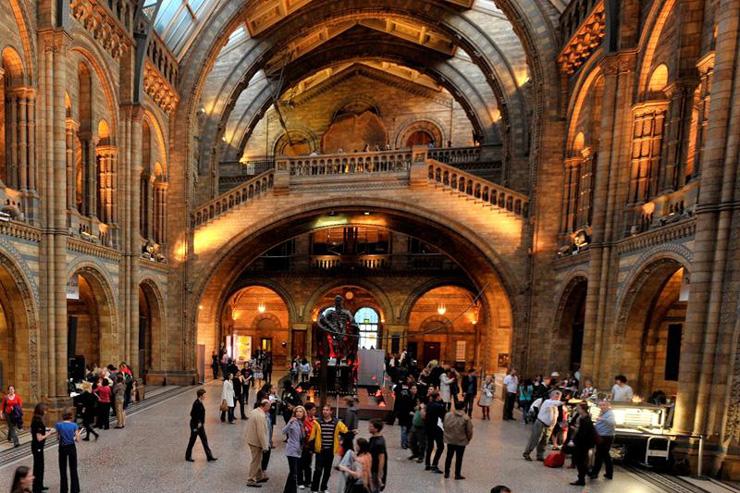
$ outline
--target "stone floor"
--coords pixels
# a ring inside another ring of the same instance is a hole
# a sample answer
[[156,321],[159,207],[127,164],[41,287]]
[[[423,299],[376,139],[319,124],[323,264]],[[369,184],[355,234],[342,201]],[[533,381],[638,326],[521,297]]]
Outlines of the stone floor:
[[[109,492],[131,492],[246,491],[246,470],[249,460],[249,453],[243,442],[245,420],[233,425],[219,423],[217,410],[221,387],[209,383],[207,398],[207,431],[211,447],[219,461],[207,464],[200,443],[195,446],[194,463],[184,462],[184,451],[188,437],[188,415],[195,390],[178,394],[131,417],[124,430],[102,431],[99,441],[83,442],[78,446],[82,491]],[[644,493],[662,491],[677,491],[673,489],[658,489],[640,476],[618,468],[613,481],[594,480],[585,488],[572,487],[568,483],[576,478],[573,470],[545,468],[541,463],[524,461],[520,454],[530,429],[519,422],[483,421],[475,419],[474,439],[465,454],[463,473],[468,479],[464,481],[445,480],[439,475],[425,472],[421,466],[406,460],[407,452],[399,447],[399,430],[397,426],[388,427],[384,430],[389,446],[390,459],[387,492],[413,492],[488,493],[491,487],[499,483],[506,484],[516,493],[529,492],[557,493],[562,492]],[[282,453],[283,444],[278,434],[268,472],[271,479],[259,492],[281,492],[287,472],[287,462]],[[60,488],[55,446],[46,449],[47,474],[45,482],[52,493]],[[0,491],[8,491],[13,469],[18,465],[32,463],[30,456],[13,463],[0,465]],[[367,436],[367,422],[361,422],[362,435]],[[491,412],[497,418],[500,414],[500,407]],[[329,490],[334,492],[332,480]]]

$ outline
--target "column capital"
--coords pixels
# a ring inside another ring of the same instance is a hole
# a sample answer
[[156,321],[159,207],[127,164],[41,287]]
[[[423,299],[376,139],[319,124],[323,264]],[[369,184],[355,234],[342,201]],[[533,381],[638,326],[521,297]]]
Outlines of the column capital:
[[713,70],[715,62],[715,51],[710,51],[699,59],[696,65],[697,69],[701,77]]
[[70,131],[78,131],[80,126],[79,123],[72,118],[71,117],[67,117],[65,121],[65,125],[67,130]]
[[96,145],[96,153],[104,157],[108,157],[112,158],[116,156],[118,151],[116,146],[110,145]]

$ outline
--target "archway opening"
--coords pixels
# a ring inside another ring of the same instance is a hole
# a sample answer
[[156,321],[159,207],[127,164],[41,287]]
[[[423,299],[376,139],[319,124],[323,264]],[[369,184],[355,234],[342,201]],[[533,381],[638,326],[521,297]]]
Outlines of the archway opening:
[[623,354],[614,370],[627,376],[636,394],[644,398],[660,393],[674,400],[678,389],[678,380],[681,356],[681,342],[686,319],[686,314],[689,292],[689,276],[684,267],[672,260],[666,260],[644,270],[643,275],[638,278],[635,295],[630,306],[625,328]]
[[226,346],[227,353],[239,363],[249,360],[255,355],[262,353],[272,358],[273,365],[284,366],[289,359],[290,321],[289,309],[285,301],[275,290],[259,285],[254,285],[241,288],[231,295],[223,307],[221,321],[223,340]]
[[161,308],[160,300],[156,294],[155,288],[148,282],[144,282],[139,285],[138,295],[139,303],[138,348],[138,363],[137,367],[140,378],[144,379],[145,384],[147,374],[153,369],[158,367],[157,353],[156,349],[158,344],[162,325]]
[[475,294],[468,289],[457,286],[441,286],[429,290],[416,300],[410,312],[407,339],[407,347],[410,356],[423,366],[434,360],[447,362],[461,370],[477,361],[479,356],[478,346],[481,340],[481,332],[485,330],[486,322],[484,313],[476,299]]
[[27,318],[23,295],[12,275],[6,268],[0,266],[0,389],[6,390],[8,385],[14,385],[20,394],[31,395],[29,387],[30,383],[30,376],[28,372],[28,338],[29,322]]
[[586,278],[578,277],[568,285],[561,301],[561,314],[560,323],[556,336],[552,342],[553,346],[551,353],[553,360],[551,365],[552,369],[567,370],[573,372],[580,368],[583,350],[583,346],[587,284]]
[[102,281],[89,270],[83,269],[74,273],[68,281],[67,290],[67,348],[68,370],[69,377],[75,381],[84,379],[85,367],[106,366],[110,364],[118,365],[117,357],[119,353],[117,349],[117,341],[113,334],[112,306]]

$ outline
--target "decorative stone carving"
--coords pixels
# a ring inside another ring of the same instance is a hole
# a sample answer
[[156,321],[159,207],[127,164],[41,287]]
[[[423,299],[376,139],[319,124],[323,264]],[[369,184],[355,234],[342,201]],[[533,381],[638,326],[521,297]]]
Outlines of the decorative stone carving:
[[580,25],[563,49],[557,59],[561,71],[566,74],[571,75],[585,62],[600,45],[606,33],[606,16],[603,2],[597,5],[586,19]]
[[103,47],[117,61],[132,45],[132,38],[120,21],[116,19],[105,5],[97,0],[70,0],[70,10],[72,15]]
[[179,101],[179,98],[176,91],[165,77],[147,59],[144,69],[144,89],[147,95],[149,95],[155,103],[168,113],[172,113],[175,109]]

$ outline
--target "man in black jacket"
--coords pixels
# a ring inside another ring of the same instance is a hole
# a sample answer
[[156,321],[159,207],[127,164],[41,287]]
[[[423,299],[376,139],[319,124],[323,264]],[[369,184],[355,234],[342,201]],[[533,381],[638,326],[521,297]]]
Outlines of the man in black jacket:
[[[443,473],[438,467],[439,461],[444,449],[443,435],[443,431],[439,426],[439,422],[443,420],[446,413],[446,407],[438,392],[434,391],[431,395],[426,409],[425,426],[425,430],[427,438],[427,446],[425,458],[425,470],[431,471],[437,473]],[[436,450],[433,461],[430,462],[433,450],[436,445]]]
[[462,380],[462,389],[464,393],[465,412],[472,418],[472,415],[475,398],[477,394],[478,384],[478,379],[474,368],[470,368],[467,375],[464,376]]
[[189,462],[195,462],[192,458],[192,450],[197,437],[200,437],[203,446],[207,457],[207,461],[215,461],[218,459],[213,456],[208,444],[204,426],[205,420],[205,409],[203,402],[206,391],[202,388],[197,390],[197,398],[193,404],[190,415],[190,436],[185,459]]

